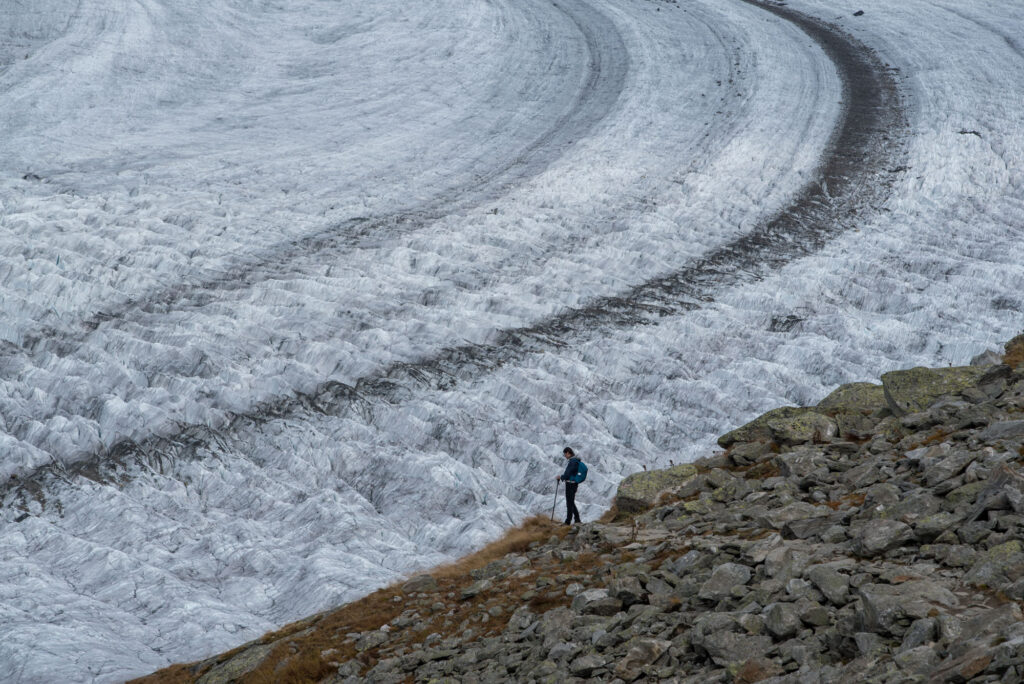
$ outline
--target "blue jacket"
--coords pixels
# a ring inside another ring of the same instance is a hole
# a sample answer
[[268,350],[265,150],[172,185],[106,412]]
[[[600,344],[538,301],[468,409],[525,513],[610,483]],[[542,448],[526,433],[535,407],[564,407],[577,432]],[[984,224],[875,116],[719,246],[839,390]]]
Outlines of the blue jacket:
[[563,481],[571,481],[570,478],[574,477],[577,473],[579,468],[580,458],[573,456],[575,457],[570,458],[563,474],[560,479]]

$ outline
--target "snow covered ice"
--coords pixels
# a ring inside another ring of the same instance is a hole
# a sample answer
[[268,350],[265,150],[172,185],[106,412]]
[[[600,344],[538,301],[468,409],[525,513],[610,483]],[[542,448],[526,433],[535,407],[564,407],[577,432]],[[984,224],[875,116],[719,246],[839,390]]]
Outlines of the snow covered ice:
[[[1024,7],[1007,2],[794,0],[777,12],[740,0],[434,0],[427,2],[328,0],[35,0],[3,3],[0,12],[0,472],[0,679],[7,681],[116,681],[223,650],[478,546],[532,512],[548,507],[563,445],[574,446],[591,468],[580,498],[585,518],[597,515],[629,472],[708,454],[717,435],[776,405],[815,403],[836,385],[912,365],[962,364],[1024,328]],[[822,20],[837,39],[873,49],[879,75],[896,85],[899,123],[878,131],[850,189],[820,183],[853,103],[837,55],[789,10]],[[819,216],[807,197],[841,212],[826,241],[732,259],[736,244],[760,230],[782,242],[803,233],[767,230],[774,216]],[[697,297],[667,306],[661,278],[700,272]]]

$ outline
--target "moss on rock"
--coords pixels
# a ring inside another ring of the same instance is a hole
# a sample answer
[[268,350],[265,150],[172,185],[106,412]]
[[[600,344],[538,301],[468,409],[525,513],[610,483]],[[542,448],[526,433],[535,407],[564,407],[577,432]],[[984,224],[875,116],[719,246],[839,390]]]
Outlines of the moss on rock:
[[789,407],[781,407],[770,411],[748,423],[718,438],[718,444],[724,448],[728,448],[734,444],[739,443],[776,441],[785,444],[796,444],[831,439],[837,432],[836,423],[829,418],[813,408]]
[[882,375],[882,380],[885,399],[890,409],[895,415],[900,416],[925,410],[942,396],[956,394],[976,384],[977,380],[984,374],[985,369],[980,367],[965,366],[935,369],[920,367],[905,370],[893,371]]
[[654,506],[662,494],[669,492],[681,486],[696,476],[697,470],[695,466],[688,464],[682,464],[664,470],[648,471],[633,474],[627,477],[620,483],[615,500],[615,504],[618,510],[627,513],[644,511]]
[[843,413],[855,413],[863,415],[870,414],[887,406],[883,385],[865,382],[858,382],[840,386],[817,404],[816,409],[828,415]]

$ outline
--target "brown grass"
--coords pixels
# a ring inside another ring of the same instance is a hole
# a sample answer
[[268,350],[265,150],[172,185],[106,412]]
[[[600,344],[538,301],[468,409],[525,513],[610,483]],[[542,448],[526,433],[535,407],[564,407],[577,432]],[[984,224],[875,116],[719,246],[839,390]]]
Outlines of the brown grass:
[[863,506],[866,499],[866,494],[863,492],[855,492],[844,496],[839,499],[826,502],[825,505],[834,510],[838,510],[841,505],[845,503],[849,503],[858,507]]
[[954,432],[951,430],[947,430],[942,428],[938,428],[934,432],[923,439],[910,445],[907,449],[908,451],[914,449],[933,445],[944,441]]
[[765,479],[779,476],[781,472],[775,458],[769,458],[758,462],[749,466],[736,467],[729,469],[733,472],[741,475],[747,479]]
[[[399,583],[312,619],[303,620],[264,635],[257,643],[277,644],[261,665],[238,681],[256,684],[299,684],[318,681],[334,673],[337,667],[330,662],[359,661],[364,672],[377,663],[381,655],[376,648],[359,653],[347,634],[377,629],[402,613],[408,607],[405,600],[395,601],[396,597],[403,597]],[[478,551],[450,564],[436,568],[430,572],[439,585],[438,599],[452,592],[456,595],[473,581],[469,573],[511,553],[527,551],[532,543],[547,541],[552,535],[565,537],[568,527],[554,524],[543,515],[537,515]],[[453,635],[462,621],[480,613],[495,602],[495,598],[481,595],[452,605],[456,613],[448,619],[449,627],[447,633],[439,616],[434,616],[427,628],[407,639],[411,643],[421,642],[431,633],[439,633],[444,638]],[[194,681],[205,672],[248,647],[244,645],[218,657],[200,668],[199,664],[177,664],[132,682],[143,684],[176,684]],[[551,587],[545,592],[539,592],[529,604],[545,610],[565,602],[564,592]],[[481,625],[474,624],[478,637],[493,636],[505,628],[510,611],[504,615]],[[504,600],[533,588],[531,578],[506,583]],[[580,555],[572,565],[583,568],[593,564],[594,558]],[[298,634],[310,628],[309,634]],[[324,651],[334,651],[324,657]]]
[[473,570],[482,568],[491,562],[512,553],[522,553],[528,550],[531,543],[547,541],[552,535],[564,538],[570,527],[552,522],[548,516],[537,515],[526,520],[517,528],[510,530],[501,538],[489,544],[478,551],[460,559],[454,563],[436,568],[428,573],[438,580],[464,576]]
[[1017,369],[1024,361],[1024,335],[1018,335],[1005,345],[1005,353],[1003,359],[1003,363]]

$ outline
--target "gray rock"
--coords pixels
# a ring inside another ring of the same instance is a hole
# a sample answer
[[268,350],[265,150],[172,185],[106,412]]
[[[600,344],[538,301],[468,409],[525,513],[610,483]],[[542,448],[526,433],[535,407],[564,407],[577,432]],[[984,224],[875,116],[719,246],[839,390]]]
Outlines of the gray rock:
[[947,614],[942,614],[934,618],[935,630],[937,639],[947,644],[957,641],[962,633],[962,622],[960,618],[956,616]]
[[833,604],[837,606],[845,605],[849,600],[849,577],[826,565],[815,565],[810,567],[805,571],[805,575],[824,596]]
[[550,649],[547,655],[547,659],[556,662],[564,661],[574,657],[582,649],[579,645],[573,642],[563,642],[555,645]]
[[723,632],[714,634],[704,639],[702,646],[717,665],[727,667],[744,663],[753,658],[762,657],[774,648],[772,638],[768,636],[745,636],[730,632]]
[[1003,421],[994,423],[984,430],[978,437],[982,443],[995,443],[1007,440],[1024,438],[1024,420],[1014,420],[1010,421]]
[[604,667],[607,661],[604,657],[595,653],[591,652],[578,657],[569,665],[569,672],[575,676],[587,678],[591,676],[595,670]]
[[734,444],[729,451],[729,457],[733,464],[737,466],[745,466],[754,464],[771,458],[775,455],[770,442],[753,441],[755,442],[742,442]]
[[885,482],[872,485],[865,492],[865,500],[863,506],[866,509],[877,509],[886,513],[899,502],[901,495],[900,489],[891,483]]
[[955,394],[974,385],[984,372],[982,368],[968,366],[933,369],[919,367],[886,373],[881,376],[885,397],[889,408],[897,417],[926,409],[942,396]]
[[914,537],[912,529],[903,522],[892,520],[874,520],[859,529],[854,539],[855,552],[863,556],[874,556],[912,541]]
[[917,647],[896,653],[892,659],[901,670],[921,675],[926,673],[933,669],[938,657],[938,653],[933,645],[922,645]]
[[[782,538],[788,540],[822,538],[835,526],[833,520],[829,518],[810,518],[808,519],[798,520],[785,523],[782,527],[780,531]],[[843,532],[841,537],[845,539],[845,532]]]
[[779,529],[788,522],[829,516],[832,511],[826,506],[815,506],[809,503],[798,501],[784,506],[780,508],[767,511],[759,522],[764,526]]
[[934,619],[930,618],[923,618],[914,621],[907,630],[904,636],[899,650],[908,650],[935,641],[936,637],[936,623]]
[[228,684],[241,678],[258,667],[274,648],[272,644],[258,644],[249,647],[225,661],[215,666],[197,680],[197,684]]
[[537,623],[536,633],[542,638],[542,647],[548,650],[558,643],[569,639],[572,631],[572,623],[575,615],[569,608],[560,607],[548,611],[541,616]]
[[682,464],[664,470],[648,471],[632,474],[625,478],[619,485],[615,500],[616,509],[625,512],[642,512],[656,505],[662,495],[673,491],[698,475],[696,467],[691,464]]
[[800,618],[804,623],[813,627],[822,627],[832,624],[833,620],[829,610],[815,601],[806,599],[802,599],[797,605]]
[[574,597],[571,605],[573,610],[581,614],[609,616],[614,615],[622,609],[622,601],[608,595],[607,589],[591,589],[583,592]]
[[356,641],[356,647],[358,651],[363,651],[376,648],[388,642],[390,635],[386,632],[378,630],[374,630],[363,633]]
[[769,577],[775,578],[785,581],[801,575],[810,562],[810,556],[805,552],[787,545],[772,549],[765,555],[764,562],[765,574]]
[[494,585],[491,579],[483,579],[482,580],[478,580],[461,591],[461,599],[466,600],[472,598],[490,589]]
[[436,580],[430,574],[420,574],[410,579],[401,586],[401,591],[406,594],[419,593],[427,593],[437,591],[438,587]]
[[623,606],[627,608],[634,604],[641,603],[643,598],[644,592],[639,580],[634,576],[615,578],[609,585],[608,590],[608,595],[621,601]]
[[780,639],[785,639],[795,635],[801,630],[802,624],[796,608],[792,603],[773,603],[765,608],[763,615],[765,628],[773,635]]
[[964,517],[960,514],[954,513],[940,512],[925,517],[919,520],[914,523],[914,532],[918,539],[925,541],[931,541],[941,534],[955,525]]
[[987,350],[971,358],[969,365],[977,367],[986,367],[1002,363],[1002,354],[994,350]]
[[761,616],[750,613],[741,614],[737,620],[738,622],[748,634],[755,635],[760,634],[764,629],[764,620]]
[[668,569],[678,576],[682,576],[689,571],[698,567],[702,564],[703,556],[698,550],[692,550],[673,560],[669,565]]
[[975,458],[976,454],[963,450],[956,450],[937,462],[928,466],[925,477],[925,482],[929,487],[933,487],[937,484],[953,477],[961,473]]
[[733,588],[738,585],[745,585],[751,578],[751,570],[746,566],[733,563],[725,563],[714,568],[710,578],[699,588],[698,597],[705,600],[719,600],[730,596]]
[[614,673],[626,682],[632,681],[639,677],[644,666],[654,664],[672,645],[672,641],[653,639],[640,639],[633,642],[626,654],[619,662],[614,669]]
[[994,547],[983,553],[963,578],[964,582],[972,585],[996,589],[1000,589],[1009,585],[1024,576],[1024,545],[1017,539]]
[[786,478],[794,481],[801,486],[805,482],[823,481],[829,477],[828,461],[820,447],[797,447],[792,450],[778,455],[776,459],[781,475]]
[[853,638],[858,650],[861,655],[870,656],[886,651],[885,642],[879,635],[871,632],[860,632],[855,634]]
[[919,619],[929,617],[932,611],[957,607],[959,602],[954,594],[938,583],[926,580],[916,580],[897,585],[865,584],[857,589],[860,602],[858,617],[865,631],[880,633],[890,633],[901,637],[905,630],[898,625],[899,621]]
[[975,545],[982,540],[991,534],[990,523],[975,522],[973,523],[966,523],[961,525],[956,529],[956,533],[961,542],[966,545]]
[[824,413],[843,412],[863,414],[871,414],[887,406],[882,385],[864,382],[860,382],[842,385],[817,404],[816,409]]
[[649,577],[644,584],[646,590],[649,594],[656,595],[668,595],[673,593],[673,586],[664,580],[657,577]]
[[882,479],[882,475],[879,469],[879,464],[874,461],[868,461],[852,468],[839,476],[839,480],[844,484],[851,489],[860,489],[868,486]]

